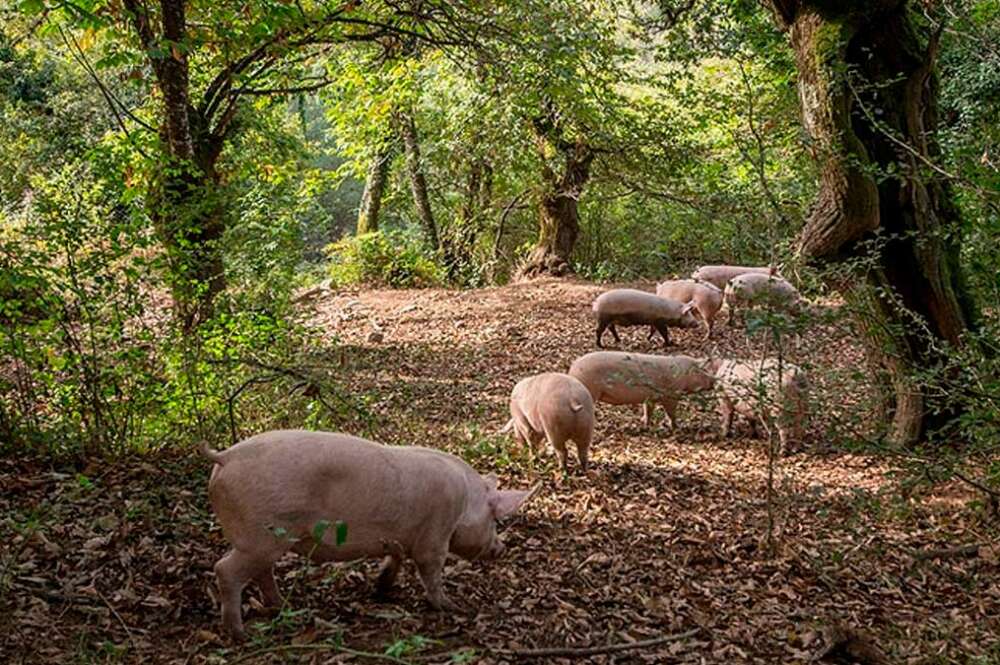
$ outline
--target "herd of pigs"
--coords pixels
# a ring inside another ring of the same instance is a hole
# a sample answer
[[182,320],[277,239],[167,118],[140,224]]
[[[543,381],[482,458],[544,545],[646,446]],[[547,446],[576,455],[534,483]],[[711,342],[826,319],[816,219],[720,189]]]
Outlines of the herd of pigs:
[[[431,448],[387,446],[344,434],[286,430],[255,435],[222,452],[203,447],[203,453],[214,463],[209,484],[210,503],[232,549],[215,564],[224,627],[237,640],[246,638],[241,609],[243,588],[256,581],[266,605],[279,608],[282,600],[273,575],[274,563],[290,550],[319,561],[383,558],[375,586],[379,594],[390,590],[404,558],[413,559],[430,604],[438,610],[459,610],[443,591],[442,573],[448,553],[470,560],[496,559],[505,549],[497,534],[497,521],[515,512],[537,490],[499,490],[495,475],[482,476],[460,458]],[[724,437],[728,435],[734,413],[776,423],[782,446],[801,438],[807,385],[801,368],[772,359],[751,361],[600,351],[577,358],[566,374],[549,372],[521,380],[510,395],[510,420],[504,429],[535,451],[546,441],[567,470],[567,442],[574,442],[580,467],[586,472],[595,419],[594,402],[643,405],[643,422],[648,426],[650,404],[662,404],[668,427],[674,427],[678,402],[686,395],[714,388],[718,395]],[[702,266],[688,279],[659,283],[656,294],[624,288],[606,292],[594,301],[598,347],[607,328],[620,344],[616,326],[648,326],[670,344],[669,328],[703,327],[710,338],[718,312],[726,304],[732,322],[747,308],[763,306],[796,314],[804,305],[795,288],[770,267]],[[319,526],[341,521],[347,527],[346,538]]]

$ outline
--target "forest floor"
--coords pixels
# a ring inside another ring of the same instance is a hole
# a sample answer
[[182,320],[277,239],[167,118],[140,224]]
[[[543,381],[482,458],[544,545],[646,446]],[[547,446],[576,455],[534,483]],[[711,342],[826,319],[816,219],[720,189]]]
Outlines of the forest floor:
[[[544,488],[504,530],[508,554],[492,564],[455,562],[445,570],[446,592],[475,613],[455,615],[430,611],[410,564],[389,600],[372,599],[374,562],[315,566],[292,556],[279,563],[278,582],[289,603],[277,617],[261,612],[255,587],[243,596],[252,642],[234,647],[221,637],[212,566],[227,547],[206,506],[207,464],[194,449],[136,457],[72,472],[20,460],[0,460],[0,513],[33,525],[16,536],[7,531],[0,564],[0,662],[344,663],[528,662],[516,651],[549,647],[581,648],[684,635],[672,641],[610,654],[534,657],[533,662],[656,663],[789,663],[822,662],[1000,663],[1000,571],[996,519],[962,485],[905,485],[892,459],[845,451],[852,435],[867,430],[872,397],[854,335],[846,324],[832,322],[796,339],[788,359],[810,368],[815,401],[809,434],[802,448],[777,462],[773,497],[768,501],[766,444],[741,427],[733,439],[720,440],[716,414],[707,398],[682,405],[679,431],[642,427],[637,408],[600,406],[590,474],[558,472],[551,454],[537,463],[498,432],[507,419],[507,396],[518,378],[543,371],[565,370],[574,358],[595,348],[589,306],[600,287],[577,281],[543,281],[479,290],[324,292],[303,305],[341,351],[343,385],[365,400],[376,421],[365,434],[386,442],[431,445],[460,454],[481,472],[496,471],[503,487],[527,487],[542,479]],[[722,325],[715,340],[705,343],[700,331],[677,331],[675,352],[745,357],[752,353],[744,332]],[[632,329],[622,340],[631,351],[659,352],[642,331]]]

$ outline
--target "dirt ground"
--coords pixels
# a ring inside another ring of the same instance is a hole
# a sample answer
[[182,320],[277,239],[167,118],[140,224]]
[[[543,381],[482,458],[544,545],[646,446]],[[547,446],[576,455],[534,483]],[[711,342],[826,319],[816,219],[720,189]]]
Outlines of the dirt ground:
[[[524,285],[465,291],[366,291],[323,293],[304,304],[305,312],[341,350],[343,383],[356,395],[366,395],[375,421],[365,433],[388,443],[429,445],[458,453],[483,473],[496,471],[504,487],[526,487],[542,479],[542,492],[505,527],[506,557],[490,564],[454,562],[444,572],[448,595],[471,610],[466,616],[435,613],[426,605],[413,567],[404,568],[397,591],[386,601],[372,599],[374,562],[314,566],[292,556],[279,564],[278,582],[289,604],[276,618],[260,611],[254,587],[243,597],[253,642],[235,647],[221,637],[212,566],[226,546],[206,507],[207,463],[193,450],[129,459],[79,475],[16,460],[0,460],[0,512],[39,525],[28,538],[2,526],[7,597],[0,597],[0,662],[329,663],[370,661],[416,662],[773,663],[838,662],[935,663],[1000,663],[1000,584],[996,525],[971,494],[953,485],[904,489],[889,460],[845,452],[852,436],[870,430],[871,395],[861,352],[848,325],[832,322],[792,340],[788,359],[809,368],[814,395],[813,416],[804,447],[778,462],[770,501],[766,445],[741,425],[735,438],[720,440],[717,417],[707,398],[682,405],[679,431],[641,424],[638,408],[600,406],[591,473],[558,473],[551,455],[536,463],[498,431],[507,419],[507,396],[518,378],[543,371],[565,370],[575,357],[594,349],[590,304],[600,287],[576,281],[542,281]],[[675,352],[744,358],[755,352],[744,331],[722,326],[716,340],[704,342],[699,331],[677,331]],[[579,649],[631,643],[673,635],[677,640],[590,656]],[[641,330],[623,334],[625,348],[660,353]],[[565,655],[531,656],[524,649],[575,648]]]

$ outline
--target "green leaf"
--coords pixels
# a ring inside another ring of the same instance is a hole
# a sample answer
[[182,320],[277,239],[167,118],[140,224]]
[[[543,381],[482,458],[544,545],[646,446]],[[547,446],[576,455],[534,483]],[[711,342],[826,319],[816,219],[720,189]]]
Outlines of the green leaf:
[[322,543],[324,535],[331,525],[331,523],[327,520],[320,520],[313,526],[312,533],[313,538],[316,543]]
[[22,0],[19,5],[19,10],[25,13],[32,15],[42,13],[45,9],[45,3],[41,0]]
[[335,541],[335,545],[339,546],[346,542],[348,532],[348,528],[346,523],[342,521],[337,521],[336,524]]

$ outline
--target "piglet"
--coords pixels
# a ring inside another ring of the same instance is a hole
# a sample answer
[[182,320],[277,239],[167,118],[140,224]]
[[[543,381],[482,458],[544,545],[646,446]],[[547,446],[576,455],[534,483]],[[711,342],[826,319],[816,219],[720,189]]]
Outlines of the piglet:
[[808,382],[805,372],[798,366],[786,362],[782,364],[780,384],[778,380],[778,360],[768,359],[762,362],[752,362],[729,360],[719,362],[715,369],[723,438],[728,437],[731,430],[734,412],[749,419],[756,433],[756,422],[765,414],[776,421],[782,451],[786,450],[789,445],[802,442],[807,410]]
[[692,278],[696,280],[710,283],[720,289],[724,289],[731,279],[744,274],[773,274],[777,275],[778,271],[776,267],[756,267],[721,265],[708,265],[700,267],[692,273]]
[[594,425],[594,405],[590,392],[579,380],[566,374],[558,373],[545,373],[523,379],[515,385],[510,398],[511,419],[503,431],[513,429],[518,440],[536,450],[544,439],[554,448],[564,470],[568,469],[566,441],[574,441],[581,469],[586,473],[588,466],[588,452],[592,440]]
[[[449,552],[469,560],[497,558],[505,549],[497,535],[496,521],[518,510],[532,491],[498,490],[495,476],[482,477],[460,458],[429,448],[387,446],[344,434],[291,430],[268,432],[251,437],[220,453],[204,447],[203,452],[214,464],[208,487],[211,505],[232,549],[214,565],[220,589],[223,625],[236,640],[246,638],[241,615],[241,591],[250,580],[259,583],[266,603],[277,606],[282,602],[273,575],[273,564],[290,549],[318,561],[384,558],[376,587],[381,592],[391,587],[404,556],[414,559],[430,604],[437,609],[457,610],[442,589],[442,570]],[[335,528],[323,529],[322,524],[345,523],[347,539],[337,545]]]
[[691,303],[686,304],[634,289],[615,289],[602,294],[594,302],[592,308],[598,320],[597,337],[597,347],[603,348],[602,340],[604,332],[609,326],[616,343],[622,343],[614,325],[632,326],[648,325],[656,329],[662,337],[665,347],[670,345],[669,327],[692,328],[698,327],[698,322],[692,312],[695,306]]
[[643,404],[643,425],[648,426],[650,415],[649,403],[660,403],[666,411],[666,424],[671,428],[675,428],[677,404],[684,396],[712,388],[715,378],[708,361],[684,355],[664,356],[605,351],[586,354],[573,362],[569,374],[585,385],[595,400],[614,405]]
[[660,297],[684,303],[691,303],[701,319],[706,329],[706,339],[711,337],[714,321],[724,302],[723,291],[711,283],[692,279],[684,280],[669,280],[657,285],[656,295]]

